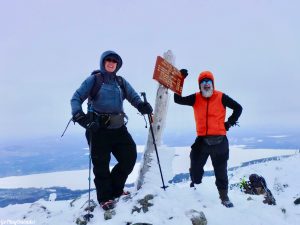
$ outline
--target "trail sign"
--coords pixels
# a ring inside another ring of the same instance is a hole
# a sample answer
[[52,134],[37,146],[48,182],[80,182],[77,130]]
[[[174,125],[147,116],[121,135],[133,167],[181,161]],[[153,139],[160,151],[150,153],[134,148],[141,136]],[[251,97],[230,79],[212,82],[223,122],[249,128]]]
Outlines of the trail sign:
[[181,74],[180,71],[171,64],[161,57],[159,55],[157,58],[153,76],[153,79],[157,80],[159,83],[170,89],[176,93],[180,95],[182,94],[182,89],[184,81],[184,79]]

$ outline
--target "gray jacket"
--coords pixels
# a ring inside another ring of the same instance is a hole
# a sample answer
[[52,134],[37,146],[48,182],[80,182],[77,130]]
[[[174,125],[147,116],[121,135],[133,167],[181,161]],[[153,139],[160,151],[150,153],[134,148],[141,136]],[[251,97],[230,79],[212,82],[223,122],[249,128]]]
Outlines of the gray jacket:
[[[125,98],[136,108],[142,101],[140,97],[129,83],[123,78],[124,82],[124,87],[126,94],[122,90],[117,81],[116,75],[117,71],[121,68],[122,64],[122,60],[120,56],[116,53],[112,51],[107,51],[102,54],[100,61],[100,69],[102,76],[103,74],[104,82],[101,87],[89,106],[89,111],[95,111],[99,113],[106,113],[115,114],[124,112],[123,105],[123,101]],[[71,101],[72,115],[76,114],[78,111],[82,111],[82,103],[89,97],[90,93],[95,81],[95,76],[91,75],[92,76],[87,77],[73,95]],[[106,72],[104,65],[105,58],[110,56],[114,56],[114,58],[118,58],[118,62],[116,70],[112,73]]]

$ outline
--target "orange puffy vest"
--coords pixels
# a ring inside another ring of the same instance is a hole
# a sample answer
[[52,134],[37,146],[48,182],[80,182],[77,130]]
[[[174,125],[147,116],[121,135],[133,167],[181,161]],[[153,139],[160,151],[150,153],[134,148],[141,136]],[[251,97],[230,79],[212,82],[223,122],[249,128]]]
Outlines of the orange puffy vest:
[[209,98],[204,98],[200,92],[196,93],[196,98],[194,106],[193,106],[196,125],[197,136],[218,135],[226,135],[226,132],[224,124],[226,115],[226,109],[222,103],[222,97],[223,93],[219,91],[214,90],[213,95]]

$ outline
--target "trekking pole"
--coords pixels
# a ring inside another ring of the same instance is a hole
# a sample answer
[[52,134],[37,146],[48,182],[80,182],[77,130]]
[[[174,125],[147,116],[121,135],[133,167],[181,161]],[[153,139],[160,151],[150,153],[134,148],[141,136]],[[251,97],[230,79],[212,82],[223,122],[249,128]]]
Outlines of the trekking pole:
[[[93,218],[93,214],[91,214],[91,208],[90,204],[91,200],[89,199],[91,199],[90,195],[91,191],[91,161],[92,145],[92,131],[88,131],[89,133],[89,174],[88,179],[89,183],[89,187],[88,204],[88,210],[87,210],[88,212],[85,216],[84,214],[84,218],[86,221],[90,221],[91,218]],[[90,115],[90,121],[93,121],[93,114],[92,112],[88,112],[90,113],[89,117]]]
[[67,124],[67,125],[61,136],[62,137],[63,137],[69,125],[72,120],[72,117]]
[[[160,162],[157,148],[155,139],[152,125],[153,120],[152,119],[151,114],[147,114],[148,116],[149,124],[152,137],[153,141],[153,143],[155,150],[158,163],[159,167],[160,174],[162,181],[163,186],[160,188],[163,188],[165,191],[168,186],[165,186],[165,185],[162,172]],[[145,92],[141,92],[141,96],[143,97],[145,103],[146,102],[147,104],[146,94]]]

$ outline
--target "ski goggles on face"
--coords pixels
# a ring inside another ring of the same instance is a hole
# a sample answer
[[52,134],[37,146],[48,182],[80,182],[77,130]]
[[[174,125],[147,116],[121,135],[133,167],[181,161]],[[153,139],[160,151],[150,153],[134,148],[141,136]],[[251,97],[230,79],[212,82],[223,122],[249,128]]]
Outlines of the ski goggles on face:
[[118,63],[118,61],[116,59],[112,58],[106,58],[105,61],[114,63]]
[[212,80],[208,79],[205,79],[201,81],[200,84],[206,85],[207,84],[212,85]]

